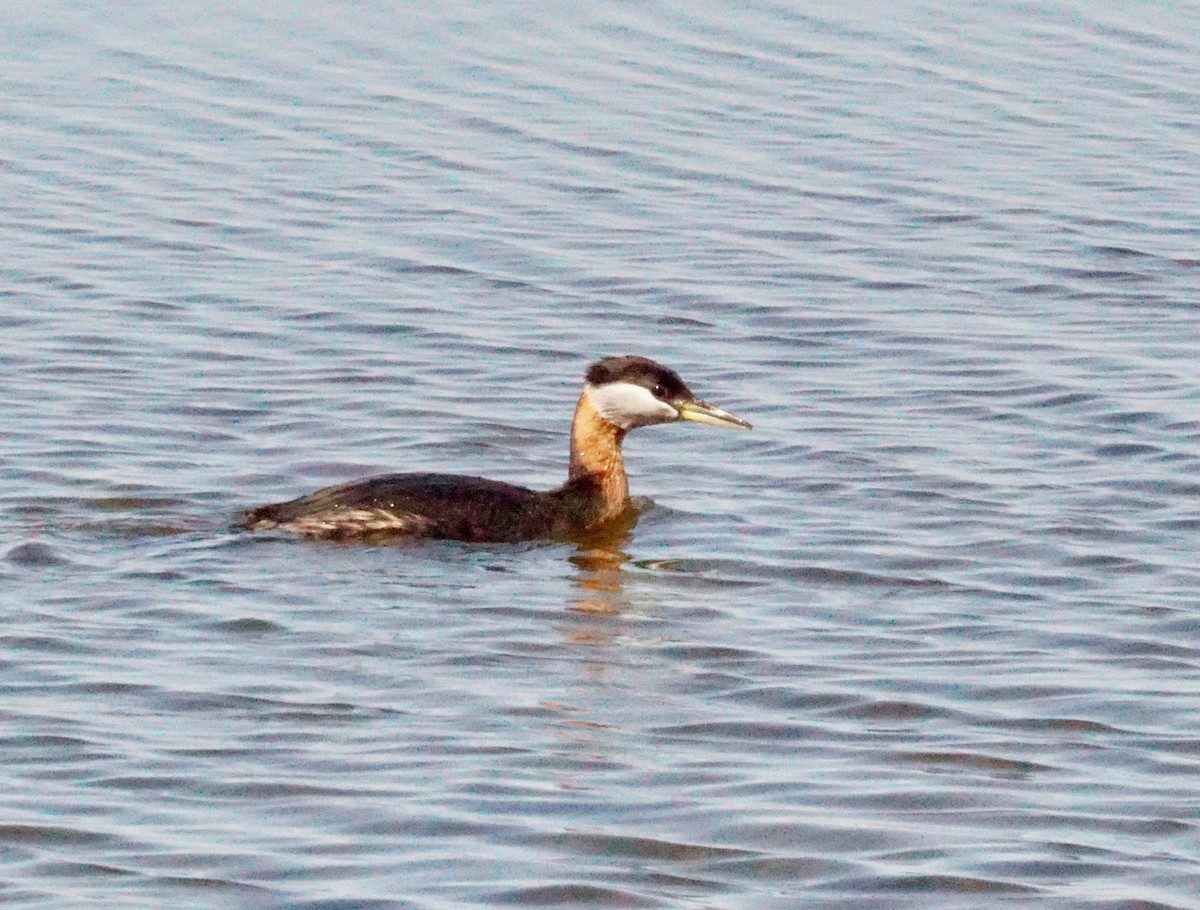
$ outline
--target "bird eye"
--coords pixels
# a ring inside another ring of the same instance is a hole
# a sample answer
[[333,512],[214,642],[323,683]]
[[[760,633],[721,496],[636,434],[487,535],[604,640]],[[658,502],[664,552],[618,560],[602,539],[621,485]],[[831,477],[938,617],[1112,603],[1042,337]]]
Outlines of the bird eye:
[[661,399],[666,397],[666,388],[661,384],[656,384],[651,393],[657,398]]

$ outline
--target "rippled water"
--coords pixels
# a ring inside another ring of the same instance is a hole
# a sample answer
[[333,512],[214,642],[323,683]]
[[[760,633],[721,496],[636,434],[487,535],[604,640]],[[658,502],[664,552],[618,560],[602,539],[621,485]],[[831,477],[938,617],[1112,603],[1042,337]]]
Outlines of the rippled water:
[[[15,4],[0,11],[0,365],[3,369],[0,601],[0,904],[16,907],[454,908],[475,906],[731,908],[1200,907],[1200,306],[1200,14],[1193,4],[751,4],[147,4]],[[567,424],[585,365],[600,354],[643,352],[677,368],[699,393],[756,423],[748,435],[680,425],[639,431],[627,443],[634,492],[655,500],[635,531],[610,546],[317,545],[229,529],[237,509],[383,470],[456,470],[549,488],[563,478]]]

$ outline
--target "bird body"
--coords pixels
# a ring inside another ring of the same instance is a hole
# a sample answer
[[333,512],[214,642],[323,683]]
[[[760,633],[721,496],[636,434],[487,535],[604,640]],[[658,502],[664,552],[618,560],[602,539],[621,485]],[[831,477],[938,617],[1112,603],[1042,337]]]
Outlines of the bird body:
[[250,530],[282,529],[310,538],[340,539],[403,536],[482,542],[511,542],[539,539],[579,539],[624,516],[632,509],[621,448],[625,435],[635,427],[688,419],[725,427],[749,429],[750,424],[695,397],[676,373],[643,357],[613,357],[592,364],[572,422],[568,481],[557,490],[539,491],[483,478],[437,473],[390,474],[325,488],[291,501],[257,507],[242,514],[240,524]]

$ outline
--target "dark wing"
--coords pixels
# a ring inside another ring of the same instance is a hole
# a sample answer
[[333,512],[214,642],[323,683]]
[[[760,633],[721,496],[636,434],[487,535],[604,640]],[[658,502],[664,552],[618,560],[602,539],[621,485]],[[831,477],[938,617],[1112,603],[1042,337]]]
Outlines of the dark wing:
[[292,501],[260,507],[242,514],[242,526],[257,529],[281,527],[314,537],[348,537],[389,533],[474,541],[513,541],[553,536],[558,532],[556,512],[547,494],[501,482],[481,478],[442,474],[411,473],[386,475],[326,488]]

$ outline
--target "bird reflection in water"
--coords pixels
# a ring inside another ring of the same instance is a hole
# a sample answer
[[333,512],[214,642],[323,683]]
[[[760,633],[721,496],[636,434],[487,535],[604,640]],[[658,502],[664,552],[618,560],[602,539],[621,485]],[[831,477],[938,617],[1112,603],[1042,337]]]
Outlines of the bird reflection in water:
[[626,520],[611,524],[598,533],[580,542],[578,551],[569,560],[581,571],[575,581],[580,595],[571,608],[572,612],[605,615],[614,615],[629,607],[629,602],[624,590],[625,571],[623,566],[632,559],[623,548],[629,544],[638,515],[635,511]]

